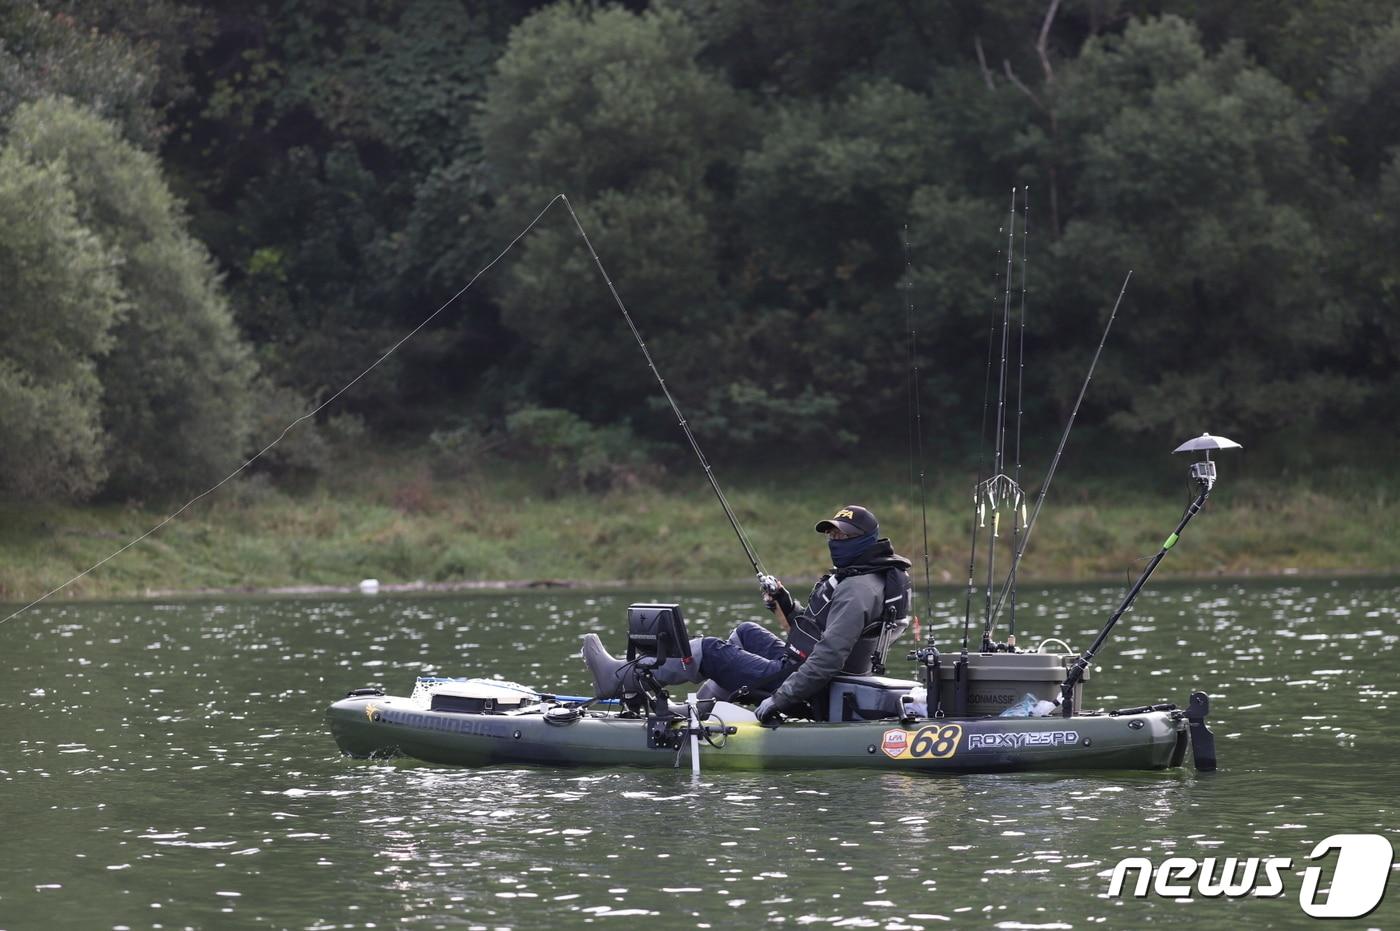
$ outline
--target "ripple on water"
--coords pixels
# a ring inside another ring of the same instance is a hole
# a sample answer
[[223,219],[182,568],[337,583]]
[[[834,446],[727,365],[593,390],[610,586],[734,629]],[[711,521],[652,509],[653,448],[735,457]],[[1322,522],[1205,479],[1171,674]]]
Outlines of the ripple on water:
[[[405,691],[418,673],[491,674],[561,689],[586,685],[575,647],[583,630],[618,632],[629,595],[555,592],[494,596],[68,605],[16,619],[24,632],[0,651],[0,709],[10,754],[0,762],[0,823],[27,848],[0,880],[0,909],[17,927],[64,922],[72,926],[177,924],[261,927],[483,926],[655,919],[696,927],[777,922],[894,929],[976,925],[1004,928],[1118,927],[1179,921],[1179,902],[1105,898],[1112,865],[1125,856],[1289,856],[1299,862],[1328,833],[1400,830],[1400,818],[1381,774],[1392,771],[1400,724],[1385,712],[1397,699],[1397,587],[1358,581],[1333,584],[1159,586],[1149,591],[1129,625],[1100,655],[1090,692],[1122,704],[1181,700],[1198,684],[1212,692],[1224,769],[1208,779],[1191,773],[985,776],[932,780],[887,773],[806,772],[691,776],[669,771],[451,770],[411,762],[343,761],[322,729],[323,705],[349,688],[368,684]],[[1094,585],[1028,592],[1022,639],[1061,635],[1082,646],[1121,592]],[[697,630],[724,633],[725,619],[756,612],[732,593],[683,595]],[[1227,914],[1238,928],[1297,923],[1296,900],[1238,902]],[[1190,915],[1209,920],[1213,903],[1195,902]]]

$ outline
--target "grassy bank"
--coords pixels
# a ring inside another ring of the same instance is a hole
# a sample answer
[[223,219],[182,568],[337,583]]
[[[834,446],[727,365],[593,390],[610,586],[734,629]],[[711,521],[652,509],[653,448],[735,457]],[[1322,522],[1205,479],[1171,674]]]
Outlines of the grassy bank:
[[[66,590],[63,597],[127,597],[158,591],[352,584],[369,576],[385,582],[511,580],[738,582],[748,578],[747,562],[702,475],[683,460],[668,474],[642,485],[592,495],[564,484],[518,462],[451,475],[434,472],[415,455],[364,454],[334,474],[290,492],[257,478],[237,480]],[[1392,479],[1378,484],[1355,470],[1311,470],[1306,480],[1281,471],[1252,475],[1247,459],[1223,468],[1220,488],[1161,571],[1163,575],[1389,572],[1400,569],[1400,498]],[[1038,526],[1022,572],[1025,580],[1125,578],[1161,543],[1187,500],[1183,461],[1155,461],[1132,477],[1087,457],[1064,465]],[[808,580],[824,566],[825,548],[811,524],[844,502],[859,501],[875,510],[900,551],[914,558],[922,551],[920,510],[910,491],[908,464],[779,467],[721,474],[733,505],[768,568],[792,580]],[[33,598],[90,566],[158,522],[165,512],[155,506],[115,505],[72,507],[8,502],[0,508],[0,598],[11,601]],[[929,552],[934,582],[962,583],[968,556],[970,477],[956,467],[930,469],[928,518]],[[1003,521],[999,559],[1004,566],[1010,539],[1009,515]]]

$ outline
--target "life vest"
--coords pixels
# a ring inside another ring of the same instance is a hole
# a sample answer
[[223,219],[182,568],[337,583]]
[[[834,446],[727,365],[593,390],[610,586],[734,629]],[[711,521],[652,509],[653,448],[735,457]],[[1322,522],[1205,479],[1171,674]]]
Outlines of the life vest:
[[910,561],[898,555],[890,555],[856,565],[833,570],[818,579],[811,592],[806,608],[792,619],[787,642],[789,662],[798,665],[805,661],[814,647],[824,636],[835,591],[843,581],[857,575],[884,574],[883,608],[879,616],[867,621],[843,668],[845,672],[862,675],[871,673],[872,659],[877,665],[882,663],[885,647],[908,626],[912,605],[912,585],[908,572]]

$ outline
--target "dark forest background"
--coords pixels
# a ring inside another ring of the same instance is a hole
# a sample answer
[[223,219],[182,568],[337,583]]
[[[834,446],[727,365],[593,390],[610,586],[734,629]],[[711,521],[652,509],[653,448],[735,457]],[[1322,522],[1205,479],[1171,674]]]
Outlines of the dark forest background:
[[[754,2],[725,0],[589,3],[506,0],[281,0],[241,4],[155,0],[0,3],[0,491],[14,498],[146,497],[193,489],[221,476],[350,379],[457,290],[560,191],[569,196],[702,442],[734,459],[799,453],[902,454],[908,428],[906,286],[917,310],[924,418],[934,446],[975,444],[990,315],[1001,310],[1005,218],[1013,185],[1030,188],[1026,418],[1052,432],[1063,422],[1127,269],[1134,279],[1081,419],[1107,436],[1170,444],[1202,429],[1300,447],[1395,436],[1400,395],[1400,20],[1393,3],[1352,0]],[[425,443],[442,454],[476,458],[521,443],[558,457],[585,484],[660,458],[678,439],[672,418],[565,211],[556,208],[493,272],[356,388],[278,446],[259,467],[278,478],[330,470],[348,443]]]

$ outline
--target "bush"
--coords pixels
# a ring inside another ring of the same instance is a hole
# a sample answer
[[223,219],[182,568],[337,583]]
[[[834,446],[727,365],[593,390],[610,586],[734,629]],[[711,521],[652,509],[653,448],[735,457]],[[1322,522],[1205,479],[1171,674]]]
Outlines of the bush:
[[507,431],[526,451],[538,454],[559,479],[574,483],[581,488],[597,490],[640,482],[653,468],[648,459],[646,446],[636,438],[628,426],[595,426],[567,410],[530,407],[507,416]]
[[467,418],[453,427],[432,432],[429,437],[429,454],[432,466],[436,472],[445,476],[466,474],[482,455],[502,445],[509,438],[493,432],[474,418]]

